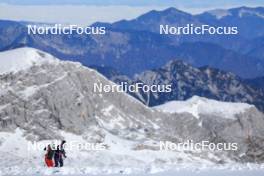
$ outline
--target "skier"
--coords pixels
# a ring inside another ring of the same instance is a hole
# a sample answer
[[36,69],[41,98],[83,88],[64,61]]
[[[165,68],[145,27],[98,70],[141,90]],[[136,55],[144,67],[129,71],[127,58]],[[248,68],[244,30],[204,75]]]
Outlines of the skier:
[[43,149],[47,151],[47,153],[45,155],[45,162],[48,168],[49,167],[53,167],[53,162],[52,158],[53,160],[54,150],[53,151],[50,145],[48,145],[48,146]]
[[63,140],[60,146],[59,144],[57,147],[57,151],[56,149],[54,157],[55,163],[55,167],[63,167],[63,157],[66,158],[66,153],[64,149],[64,144],[67,142]]

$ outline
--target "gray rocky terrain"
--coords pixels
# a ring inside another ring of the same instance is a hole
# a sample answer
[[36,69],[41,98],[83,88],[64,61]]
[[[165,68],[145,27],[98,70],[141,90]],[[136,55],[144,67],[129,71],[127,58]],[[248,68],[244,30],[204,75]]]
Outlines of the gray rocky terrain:
[[[113,93],[95,93],[93,90],[93,83],[114,84],[94,70],[85,67],[78,63],[55,60],[54,61],[41,64],[34,64],[29,68],[9,73],[4,73],[0,75],[1,88],[0,91],[0,132],[13,131],[18,128],[23,129],[25,137],[29,140],[59,139],[63,138],[56,132],[60,130],[76,134],[82,136],[85,140],[95,142],[104,141],[104,130],[114,135],[127,140],[144,142],[149,140],[178,142],[182,140],[193,140],[197,142],[204,140],[208,140],[213,143],[224,142],[231,142],[238,143],[238,150],[234,152],[218,152],[212,153],[219,158],[214,160],[209,157],[208,150],[199,154],[193,153],[194,156],[211,160],[217,163],[225,163],[231,159],[240,162],[252,162],[256,163],[264,161],[264,115],[253,106],[247,109],[242,113],[236,114],[234,118],[224,118],[216,114],[200,114],[200,118],[198,119],[189,113],[167,113],[155,110],[146,106],[128,94],[115,92]],[[25,52],[32,51],[36,52],[39,57],[50,59],[46,53],[29,48],[19,49]],[[152,148],[146,145],[142,148]]]

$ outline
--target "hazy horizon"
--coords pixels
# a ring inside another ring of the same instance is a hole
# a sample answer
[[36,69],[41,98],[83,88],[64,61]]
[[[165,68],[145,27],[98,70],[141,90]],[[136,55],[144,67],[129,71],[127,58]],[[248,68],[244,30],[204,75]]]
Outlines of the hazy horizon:
[[152,1],[144,1],[146,0],[138,1],[121,0],[114,1],[110,0],[106,1],[89,1],[89,2],[81,0],[67,0],[62,4],[61,0],[45,1],[41,0],[37,2],[30,0],[26,0],[22,2],[17,0],[0,0],[0,19],[4,20],[25,21],[48,23],[54,23],[88,25],[98,21],[103,22],[113,22],[124,19],[129,20],[137,17],[151,10],[163,10],[170,7],[174,7],[180,10],[193,14],[198,14],[208,10],[219,9],[224,9],[245,6],[251,7],[264,6],[264,2],[259,1],[251,2],[240,1],[239,4],[237,0],[229,1],[229,3],[225,0],[218,2],[211,2],[206,0],[202,2],[188,0],[182,1],[166,0],[162,1],[154,0],[152,4],[149,3]]

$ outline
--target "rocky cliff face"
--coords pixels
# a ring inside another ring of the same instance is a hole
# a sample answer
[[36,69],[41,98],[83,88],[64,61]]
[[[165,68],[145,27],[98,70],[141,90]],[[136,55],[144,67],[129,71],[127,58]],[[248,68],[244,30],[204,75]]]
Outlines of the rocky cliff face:
[[155,106],[160,105],[169,101],[178,100],[186,100],[196,95],[212,99],[229,102],[244,102],[255,105],[259,110],[264,111],[264,91],[260,88],[262,79],[250,80],[245,80],[229,72],[222,71],[211,67],[204,67],[196,68],[184,62],[175,60],[168,63],[164,66],[158,69],[149,70],[137,75],[132,79],[115,72],[109,68],[103,69],[97,66],[96,69],[106,75],[111,80],[118,84],[122,82],[128,82],[128,84],[135,84],[141,82],[147,85],[172,85],[172,92],[148,92],[150,93],[141,92],[137,94],[130,92],[129,93],[148,106]]
[[[57,132],[60,130],[76,134],[85,138],[86,140],[95,142],[105,140],[105,130],[115,136],[132,141],[137,141],[140,145],[149,140],[156,141],[165,141],[178,142],[182,140],[192,140],[197,141],[208,140],[213,143],[222,142],[237,142],[239,149],[235,152],[216,152],[204,151],[201,155],[197,156],[215,162],[227,162],[227,158],[236,160],[241,162],[245,161],[262,162],[263,158],[264,115],[254,107],[246,108],[244,112],[239,113],[235,113],[235,118],[226,118],[214,113],[209,113],[201,114],[199,119],[189,112],[171,113],[160,111],[147,107],[132,97],[124,93],[95,93],[93,90],[93,83],[114,84],[98,73],[94,70],[85,67],[77,63],[59,61],[48,54],[31,48],[24,48],[11,51],[0,58],[1,63],[15,57],[18,58],[12,68],[21,61],[25,62],[30,57],[37,57],[37,59],[29,59],[29,66],[18,69],[15,69],[11,72],[1,73],[0,79],[1,83],[0,96],[0,118],[1,132],[8,131],[13,131],[17,128],[23,129],[28,140],[59,139],[63,137]],[[209,153],[215,155],[219,158],[215,160],[209,157]],[[37,60],[42,60],[40,64]],[[191,155],[196,156],[195,152]],[[13,53],[20,53],[13,55]]]
[[[1,122],[2,130],[13,129],[17,127],[23,128],[42,139],[48,138],[52,138],[58,129],[69,131],[78,134],[82,134],[87,131],[89,131],[89,127],[99,125],[113,132],[128,132],[129,130],[136,129],[144,131],[144,129],[154,129],[155,125],[154,121],[157,117],[155,118],[151,110],[133,98],[122,93],[94,93],[93,90],[94,83],[110,84],[114,84],[106,79],[95,71],[82,66],[78,63],[64,62],[55,61],[38,64],[33,63],[31,67],[25,70],[19,70],[14,73],[6,73],[1,75]],[[49,60],[46,53],[34,50],[39,56]],[[20,52],[28,52],[32,49],[19,49]],[[24,61],[25,58],[18,58]]]

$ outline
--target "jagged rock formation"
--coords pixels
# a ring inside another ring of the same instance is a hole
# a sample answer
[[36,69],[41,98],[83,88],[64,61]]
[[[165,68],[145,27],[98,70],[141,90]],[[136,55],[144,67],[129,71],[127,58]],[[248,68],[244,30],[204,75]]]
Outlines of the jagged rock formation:
[[[200,114],[200,119],[188,112],[176,113],[169,113],[160,111],[147,107],[132,97],[124,93],[95,93],[93,90],[93,83],[98,82],[105,84],[114,84],[94,70],[85,67],[78,63],[59,61],[48,54],[34,49],[26,48],[19,49],[0,55],[1,64],[11,58],[18,57],[12,66],[14,72],[7,72],[1,73],[0,79],[1,83],[0,96],[0,118],[1,132],[8,131],[13,131],[17,128],[23,129],[28,140],[41,140],[46,139],[63,138],[57,131],[63,131],[73,133],[84,137],[90,141],[104,141],[104,131],[110,132],[114,136],[142,143],[149,140],[178,142],[182,140],[193,140],[197,142],[204,140],[216,143],[219,142],[237,142],[239,149],[235,152],[217,152],[213,153],[209,151],[202,152],[198,157],[213,161],[209,156],[208,152],[219,157],[215,162],[228,162],[227,158],[242,162],[252,161],[257,162],[263,162],[263,157],[264,115],[253,106],[246,107],[243,112],[235,113],[235,118],[227,118],[218,114],[210,113]],[[28,62],[27,66],[20,68],[18,63],[22,60]],[[193,157],[197,154],[193,153]]]

